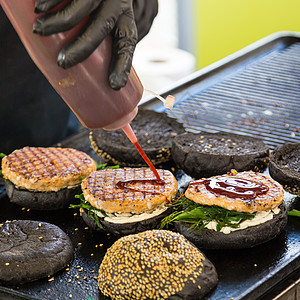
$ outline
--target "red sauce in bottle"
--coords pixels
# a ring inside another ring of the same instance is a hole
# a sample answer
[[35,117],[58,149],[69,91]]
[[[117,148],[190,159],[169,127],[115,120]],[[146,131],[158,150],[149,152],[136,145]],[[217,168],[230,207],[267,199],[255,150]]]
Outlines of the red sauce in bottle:
[[260,195],[266,194],[269,189],[268,186],[249,180],[239,178],[231,177],[216,177],[214,178],[210,178],[190,183],[192,185],[204,184],[207,190],[215,194],[219,195],[223,195],[232,198],[237,198],[237,197],[245,199],[253,199]]

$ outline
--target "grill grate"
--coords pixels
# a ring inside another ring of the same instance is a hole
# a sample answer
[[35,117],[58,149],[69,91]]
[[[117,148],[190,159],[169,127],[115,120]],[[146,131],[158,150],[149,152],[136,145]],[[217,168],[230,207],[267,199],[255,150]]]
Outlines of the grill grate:
[[196,132],[202,131],[211,132],[223,131],[246,135],[261,137],[272,150],[278,145],[287,142],[300,142],[300,43],[296,43],[280,51],[274,51],[269,53],[235,73],[227,76],[221,81],[212,86],[193,95],[188,96],[175,105],[172,111],[168,111],[168,115],[183,123],[187,131]]

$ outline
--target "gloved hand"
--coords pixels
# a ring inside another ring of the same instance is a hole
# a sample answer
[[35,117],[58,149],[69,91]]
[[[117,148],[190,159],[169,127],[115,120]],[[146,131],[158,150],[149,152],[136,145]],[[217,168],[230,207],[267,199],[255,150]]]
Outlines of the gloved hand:
[[158,12],[158,0],[133,0],[133,6],[135,21],[137,27],[138,35],[138,41],[140,41],[149,31],[152,25],[153,21],[156,16]]
[[36,0],[35,5],[35,13],[47,13],[37,20],[33,26],[33,31],[41,35],[48,35],[69,30],[78,24],[89,15],[89,18],[85,26],[78,36],[61,50],[58,56],[58,65],[64,68],[69,68],[86,59],[99,45],[110,32],[113,38],[113,50],[110,68],[109,82],[112,88],[117,90],[126,85],[132,63],[132,59],[136,44],[138,40],[138,35],[134,17],[133,2],[137,12],[136,18],[141,25],[139,27],[141,31],[139,37],[141,38],[148,33],[153,20],[157,13],[157,0],[72,0],[65,6],[54,13],[48,13],[53,8],[60,4],[64,0]]

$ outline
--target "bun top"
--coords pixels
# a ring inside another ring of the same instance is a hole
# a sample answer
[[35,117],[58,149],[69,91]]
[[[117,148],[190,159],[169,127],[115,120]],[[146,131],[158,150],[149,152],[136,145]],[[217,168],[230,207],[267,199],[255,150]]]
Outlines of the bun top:
[[[180,234],[164,230],[153,230],[123,237],[116,241],[108,250],[103,260],[99,270],[99,287],[104,295],[109,296],[113,299],[165,299],[175,294],[180,295],[178,299],[182,298],[184,294],[196,295],[200,293],[207,292],[207,286],[210,288],[216,284],[217,280],[217,276],[214,268],[212,265],[199,250]],[[202,276],[206,271],[208,262],[210,265],[209,274],[204,282]]]

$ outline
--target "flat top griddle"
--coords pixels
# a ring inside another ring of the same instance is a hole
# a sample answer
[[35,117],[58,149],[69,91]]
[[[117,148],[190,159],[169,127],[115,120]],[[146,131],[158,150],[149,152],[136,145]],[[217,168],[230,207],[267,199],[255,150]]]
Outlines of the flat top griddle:
[[[189,79],[166,91],[163,95],[172,94],[176,96],[176,106],[168,114],[182,122],[188,131],[204,131],[214,132],[220,130],[230,132],[260,136],[273,149],[276,145],[286,142],[299,141],[300,137],[296,128],[299,128],[300,84],[300,36],[291,33],[272,37],[192,75]],[[74,260],[68,268],[48,278],[14,288],[0,286],[0,299],[105,299],[98,290],[96,278],[99,266],[107,248],[117,239],[113,236],[96,232],[88,229],[76,210],[69,209],[55,212],[40,212],[23,209],[8,202],[3,185],[0,189],[0,222],[15,219],[28,219],[46,221],[59,226],[69,235],[75,248]],[[218,251],[217,250],[203,251],[216,267],[219,277],[218,286],[205,299],[268,299],[266,293],[280,282],[292,274],[299,272],[300,262],[300,219],[290,217],[287,228],[280,236],[269,242],[251,249]],[[86,152],[98,161],[99,159],[90,147],[87,129],[62,142],[61,146],[75,148]],[[296,208],[300,209],[300,199],[286,192],[284,198],[288,209]],[[154,99],[150,99],[142,106],[163,112],[164,107]],[[185,186],[190,178],[181,171],[176,169],[175,174],[180,186]]]

